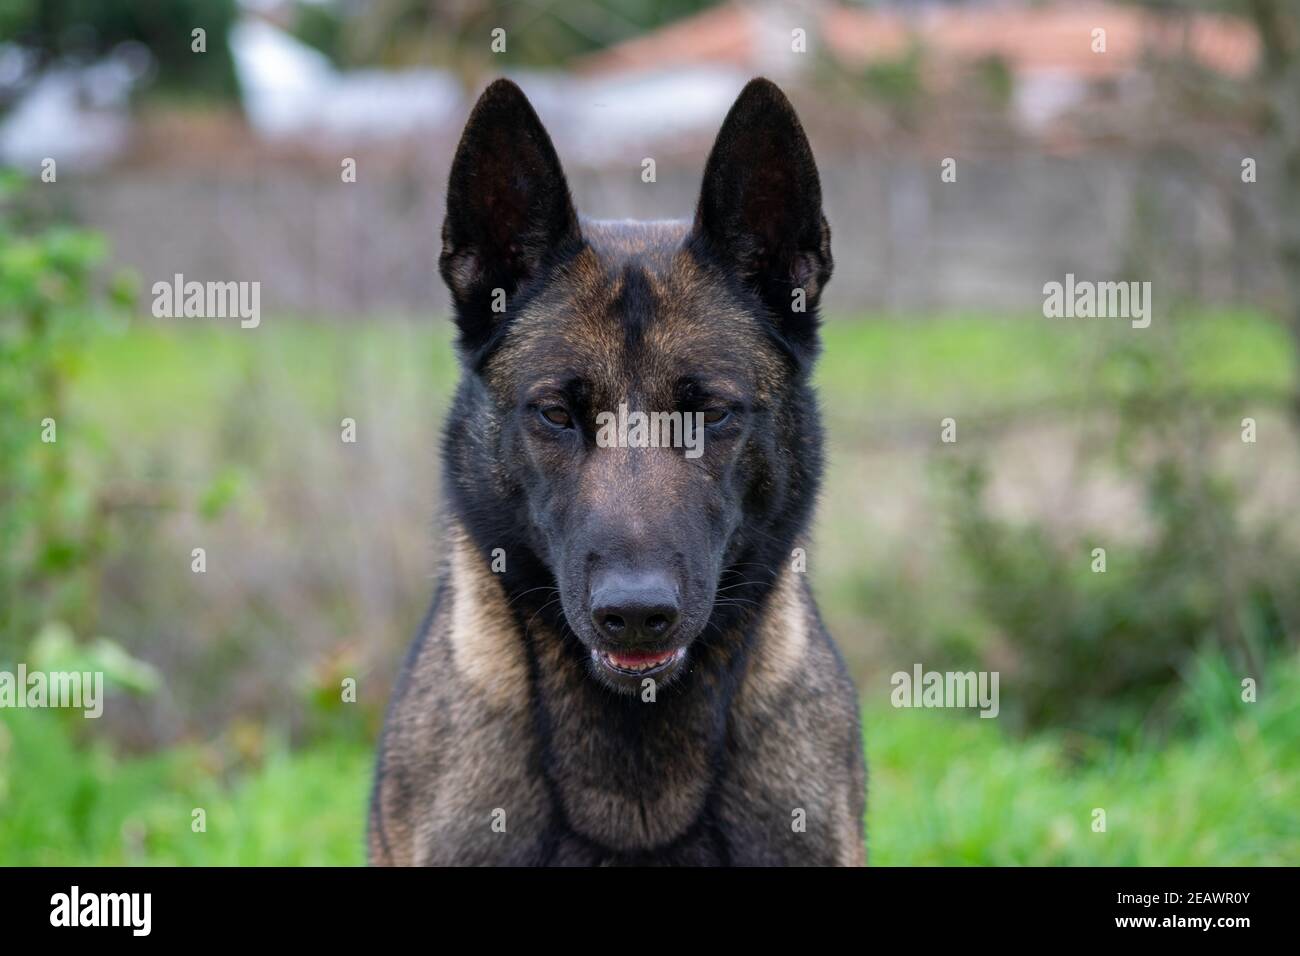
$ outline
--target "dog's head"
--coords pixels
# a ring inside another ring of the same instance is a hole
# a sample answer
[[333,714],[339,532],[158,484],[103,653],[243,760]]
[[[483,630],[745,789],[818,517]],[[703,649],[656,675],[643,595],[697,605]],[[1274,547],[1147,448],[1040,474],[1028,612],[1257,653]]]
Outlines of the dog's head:
[[832,270],[829,229],[823,214],[819,178],[807,140],[789,101],[775,85],[762,79],[749,82],[730,111],[708,158],[694,222],[606,223],[579,221],[552,142],[520,88],[502,79],[486,89],[469,118],[450,173],[440,270],[453,295],[465,376],[450,433],[454,489],[491,537],[522,544],[524,553],[506,555],[557,588],[564,619],[583,644],[594,674],[614,688],[635,689],[648,676],[662,682],[681,672],[696,638],[755,606],[808,518],[820,463],[820,431],[807,378],[817,347],[817,303]]

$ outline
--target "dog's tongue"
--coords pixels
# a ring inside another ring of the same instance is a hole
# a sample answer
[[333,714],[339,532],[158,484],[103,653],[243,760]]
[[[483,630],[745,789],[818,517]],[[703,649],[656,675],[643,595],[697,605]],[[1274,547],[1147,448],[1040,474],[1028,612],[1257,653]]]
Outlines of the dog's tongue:
[[672,655],[672,651],[660,652],[636,651],[629,651],[625,652],[608,652],[607,656],[611,662],[620,667],[632,668],[658,664],[664,662]]

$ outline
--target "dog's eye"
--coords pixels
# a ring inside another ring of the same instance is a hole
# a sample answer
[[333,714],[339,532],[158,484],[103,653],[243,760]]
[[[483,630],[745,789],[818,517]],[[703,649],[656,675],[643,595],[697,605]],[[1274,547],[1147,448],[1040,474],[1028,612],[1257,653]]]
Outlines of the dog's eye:
[[572,426],[572,420],[567,410],[563,406],[553,405],[539,409],[539,413],[544,420],[551,426],[559,428],[568,428]]
[[703,411],[703,421],[706,426],[717,426],[729,419],[731,412],[725,408],[713,408]]

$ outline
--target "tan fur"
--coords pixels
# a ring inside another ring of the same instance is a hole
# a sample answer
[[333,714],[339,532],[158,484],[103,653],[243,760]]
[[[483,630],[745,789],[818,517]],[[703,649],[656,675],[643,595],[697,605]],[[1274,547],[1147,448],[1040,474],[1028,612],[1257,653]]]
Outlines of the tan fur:
[[521,707],[527,698],[527,665],[523,646],[509,616],[501,588],[495,576],[483,564],[463,530],[456,528],[450,537],[451,565],[451,616],[449,636],[456,668],[489,705],[502,708]]
[[797,677],[797,673],[805,658],[809,646],[810,608],[802,586],[802,578],[787,564],[782,567],[770,599],[770,608],[764,619],[750,668],[749,679],[745,682],[742,694],[762,695],[772,700],[780,695]]

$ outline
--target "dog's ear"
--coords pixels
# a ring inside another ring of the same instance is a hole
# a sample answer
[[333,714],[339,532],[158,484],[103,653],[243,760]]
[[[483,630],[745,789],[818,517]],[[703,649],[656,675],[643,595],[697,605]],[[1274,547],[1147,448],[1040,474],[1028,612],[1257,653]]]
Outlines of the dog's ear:
[[540,275],[581,241],[580,228],[562,169],[549,136],[525,95],[513,82],[500,78],[487,88],[476,103],[461,138],[450,170],[440,270],[454,298],[462,348],[471,353],[488,340],[503,317],[502,304],[531,279]]
[[756,291],[775,317],[781,336],[801,355],[816,349],[816,305],[833,269],[829,227],[822,210],[820,181],[811,149],[792,105],[776,84],[761,78],[748,82],[726,117],[707,162],[695,219],[693,240],[702,243],[709,254],[725,263],[749,287]]

